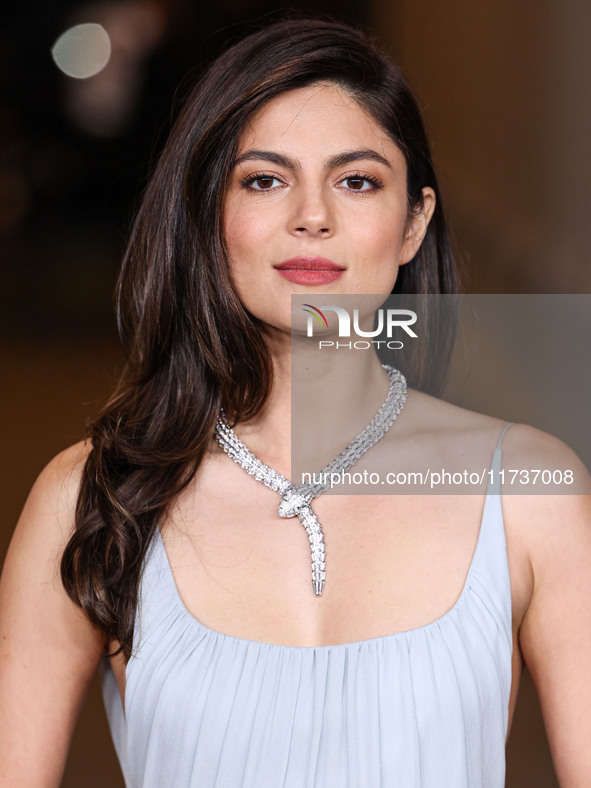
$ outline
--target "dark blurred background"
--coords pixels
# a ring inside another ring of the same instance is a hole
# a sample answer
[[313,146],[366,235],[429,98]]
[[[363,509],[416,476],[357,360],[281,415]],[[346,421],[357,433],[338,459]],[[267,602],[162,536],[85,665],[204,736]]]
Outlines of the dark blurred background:
[[[250,30],[281,17],[287,9],[334,15],[373,30],[404,69],[422,106],[468,292],[496,293],[589,293],[591,289],[588,232],[590,209],[589,96],[591,5],[582,0],[541,1],[399,0],[318,0],[315,4],[246,0],[169,0],[123,0],[89,3],[37,0],[4,7],[0,39],[0,327],[2,471],[5,519],[0,532],[0,556],[4,552],[29,489],[44,464],[59,451],[82,437],[86,419],[111,389],[121,362],[111,301],[115,280],[134,206],[188,87],[210,59]],[[556,786],[531,681],[525,675],[509,746],[508,786],[540,788]],[[78,727],[63,786],[122,786],[95,684]],[[106,67],[92,74],[108,56]]]

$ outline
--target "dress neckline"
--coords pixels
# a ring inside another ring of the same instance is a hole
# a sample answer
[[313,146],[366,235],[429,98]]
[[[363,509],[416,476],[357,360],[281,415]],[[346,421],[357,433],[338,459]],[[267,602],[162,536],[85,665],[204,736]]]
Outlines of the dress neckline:
[[157,525],[153,548],[160,554],[160,563],[166,576],[166,580],[174,600],[175,606],[189,625],[205,636],[225,641],[236,646],[248,646],[278,650],[313,653],[358,648],[390,640],[403,639],[422,632],[426,633],[431,629],[441,625],[456,614],[463,606],[470,590],[473,576],[484,539],[487,518],[492,512],[495,501],[497,505],[497,513],[502,525],[502,512],[499,495],[491,492],[492,487],[489,483],[487,492],[485,496],[477,540],[460,594],[452,606],[440,616],[423,625],[371,638],[334,644],[303,646],[295,646],[256,640],[223,633],[204,624],[191,613],[185,605],[180,595],[159,527]]

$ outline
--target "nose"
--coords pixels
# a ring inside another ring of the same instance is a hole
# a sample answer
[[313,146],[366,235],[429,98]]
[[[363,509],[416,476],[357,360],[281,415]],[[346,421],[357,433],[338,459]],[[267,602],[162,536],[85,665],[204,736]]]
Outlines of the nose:
[[319,238],[330,237],[334,232],[334,217],[330,197],[321,184],[301,185],[293,195],[293,201],[292,214],[290,218],[290,231],[298,237],[306,235]]

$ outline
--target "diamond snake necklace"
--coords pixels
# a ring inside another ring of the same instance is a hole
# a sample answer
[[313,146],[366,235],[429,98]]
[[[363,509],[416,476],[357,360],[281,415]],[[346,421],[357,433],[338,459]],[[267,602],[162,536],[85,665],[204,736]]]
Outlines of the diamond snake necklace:
[[321,526],[310,504],[313,499],[329,489],[331,474],[339,474],[348,470],[387,433],[404,406],[407,394],[406,378],[393,367],[383,366],[390,380],[388,395],[373,420],[341,453],[318,474],[313,474],[314,478],[319,477],[321,482],[313,484],[293,485],[286,477],[263,463],[240,441],[228,423],[222,409],[215,428],[214,436],[225,453],[257,480],[282,496],[278,511],[279,517],[284,518],[298,517],[307,533],[311,548],[312,566],[312,581],[314,592],[318,597],[322,594],[325,582],[325,552],[324,537]]

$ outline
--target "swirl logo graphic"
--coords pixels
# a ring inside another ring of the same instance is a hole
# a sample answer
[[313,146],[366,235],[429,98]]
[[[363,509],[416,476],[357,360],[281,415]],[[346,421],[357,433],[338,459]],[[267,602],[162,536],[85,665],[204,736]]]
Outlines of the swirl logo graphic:
[[[308,304],[303,304],[302,310],[315,318],[319,322],[322,327],[323,325],[328,328],[328,323],[324,314],[320,310],[313,306]],[[308,335],[311,335],[310,331]]]

